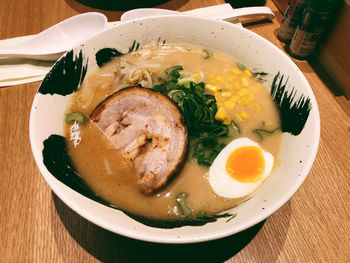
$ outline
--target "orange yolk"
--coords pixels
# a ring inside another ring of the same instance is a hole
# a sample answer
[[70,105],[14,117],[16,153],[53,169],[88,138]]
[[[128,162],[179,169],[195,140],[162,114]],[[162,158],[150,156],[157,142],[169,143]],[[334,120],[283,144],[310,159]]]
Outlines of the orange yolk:
[[255,146],[245,146],[236,149],[230,154],[226,163],[226,170],[229,175],[234,179],[238,181],[246,183],[250,183],[255,182],[259,180],[265,168],[265,164],[263,155],[261,149]]

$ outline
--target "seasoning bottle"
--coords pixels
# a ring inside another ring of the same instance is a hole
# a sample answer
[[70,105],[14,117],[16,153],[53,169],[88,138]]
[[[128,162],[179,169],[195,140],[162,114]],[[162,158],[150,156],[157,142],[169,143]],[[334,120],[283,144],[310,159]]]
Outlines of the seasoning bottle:
[[330,17],[337,1],[338,0],[309,0],[303,14],[301,21],[296,30],[290,44],[289,49],[289,53],[294,57],[302,59],[310,55],[316,46],[326,25],[327,21]]
[[288,4],[287,8],[285,12],[284,17],[277,36],[280,41],[284,43],[289,44],[293,36],[302,16],[305,6],[306,8],[307,0],[290,0]]

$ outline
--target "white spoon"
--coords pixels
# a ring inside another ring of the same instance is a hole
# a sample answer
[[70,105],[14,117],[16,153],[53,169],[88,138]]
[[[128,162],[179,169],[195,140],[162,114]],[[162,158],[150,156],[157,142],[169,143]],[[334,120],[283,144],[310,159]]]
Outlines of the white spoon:
[[222,4],[220,5],[212,6],[181,12],[171,10],[156,8],[143,8],[135,9],[125,12],[121,17],[121,22],[125,22],[131,20],[144,17],[177,14],[189,14],[204,17],[229,21],[239,18],[248,18],[255,21],[263,19],[267,19],[272,20],[275,16],[271,9],[267,7],[250,7],[233,9],[229,4]]
[[70,49],[81,41],[97,33],[106,28],[107,22],[106,16],[100,13],[94,12],[88,12],[90,13],[85,13],[74,16],[63,21],[20,43],[5,47],[0,48],[0,57],[18,57],[34,59],[38,60],[55,61],[66,51]]

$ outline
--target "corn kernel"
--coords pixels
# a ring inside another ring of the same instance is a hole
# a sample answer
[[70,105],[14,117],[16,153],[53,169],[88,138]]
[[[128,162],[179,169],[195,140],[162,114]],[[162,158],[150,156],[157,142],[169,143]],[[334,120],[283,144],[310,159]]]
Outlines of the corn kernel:
[[252,73],[247,69],[245,69],[244,72],[246,75],[250,77],[251,75],[252,77]]
[[224,104],[225,107],[229,109],[234,109],[236,106],[236,102],[232,101],[225,101]]
[[228,115],[227,115],[224,121],[221,122],[226,125],[230,125],[232,120],[231,119]]
[[233,71],[232,69],[232,73],[234,73],[235,75],[239,75],[243,72],[238,69],[234,69]]
[[232,93],[228,91],[224,91],[223,93],[222,91],[222,97],[225,97],[226,98],[231,96],[232,94]]
[[232,121],[230,117],[230,116],[227,115],[227,116],[223,122],[222,123],[226,125],[230,125]]
[[239,96],[245,96],[249,95],[250,92],[249,89],[245,88],[240,89],[237,93],[238,95]]
[[222,76],[217,76],[216,79],[218,82],[223,82],[224,80]]
[[249,101],[253,101],[255,97],[252,93],[251,95],[248,96]]
[[217,107],[222,107],[225,106],[221,103],[217,103]]
[[215,119],[222,122],[224,124],[229,125],[231,123],[231,119],[227,113],[226,112],[225,108],[221,107],[220,106],[215,116]]
[[241,80],[242,85],[244,86],[248,86],[248,79],[246,77],[242,77]]
[[236,95],[237,96],[235,96],[231,99],[235,102],[238,102],[240,99],[240,97]]
[[229,117],[224,107],[219,107],[219,109],[218,109],[216,114],[215,117],[216,120],[223,122],[228,118],[226,117]]
[[211,84],[216,84],[217,83],[216,80],[213,79],[208,82]]
[[218,90],[217,86],[209,84],[206,84],[205,86],[205,90],[210,92],[214,92],[213,93]]
[[240,112],[239,114],[242,120],[250,120],[250,116],[244,111]]
[[215,75],[212,73],[210,73],[209,76],[209,78],[214,78]]

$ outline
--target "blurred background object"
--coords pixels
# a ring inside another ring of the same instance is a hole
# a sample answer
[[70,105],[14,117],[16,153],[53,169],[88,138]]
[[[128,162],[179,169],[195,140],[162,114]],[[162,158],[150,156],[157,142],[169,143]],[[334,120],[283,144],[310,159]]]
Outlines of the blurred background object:
[[136,8],[154,7],[154,6],[162,4],[169,1],[170,0],[76,0],[79,2],[85,5],[95,8],[104,10],[119,11],[124,11]]
[[310,56],[314,51],[322,36],[325,29],[326,29],[330,19],[335,16],[334,9],[338,1],[339,0],[308,0],[299,23],[289,46],[289,52],[292,56],[302,58],[306,58]]
[[338,7],[337,14],[334,18],[331,25],[325,33],[316,51],[316,55],[319,62],[322,66],[330,75],[334,79],[335,83],[344,93],[347,98],[350,99],[350,28],[350,0],[345,0],[340,3]]
[[[334,13],[327,25],[326,29],[314,51],[312,58],[308,60],[314,69],[327,84],[332,91],[337,95],[344,94],[350,100],[350,36],[350,0],[339,0],[335,8]],[[289,0],[274,0],[274,2],[281,12],[285,13]]]
[[285,12],[284,13],[284,17],[283,19],[277,36],[280,41],[284,43],[289,44],[300,21],[307,2],[306,0],[290,0],[287,7]]

